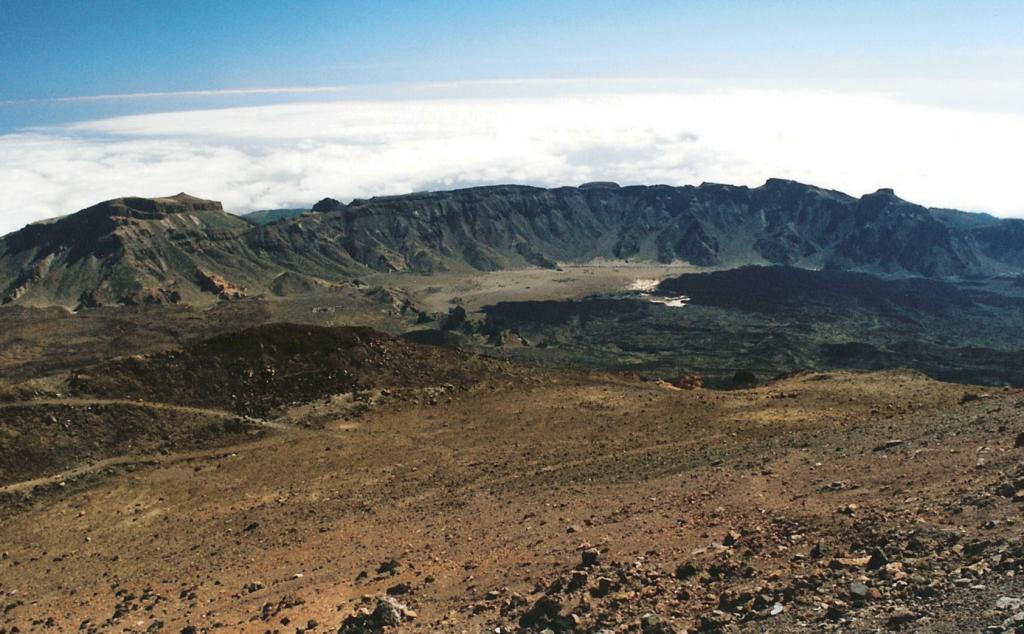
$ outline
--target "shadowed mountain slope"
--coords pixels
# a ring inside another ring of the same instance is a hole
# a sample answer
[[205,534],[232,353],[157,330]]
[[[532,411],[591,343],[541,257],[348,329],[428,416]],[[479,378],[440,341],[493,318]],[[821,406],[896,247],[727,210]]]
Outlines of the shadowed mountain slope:
[[[205,293],[227,296],[241,291],[234,285],[243,284],[266,266],[247,250],[243,237],[252,224],[224,212],[219,203],[181,194],[171,197],[151,199],[130,197],[104,202],[74,214],[48,222],[33,224],[0,239],[0,296],[4,303],[55,304],[87,306],[105,303],[138,304],[190,301]],[[223,276],[229,275],[234,283],[227,283]]]
[[[342,245],[355,260],[376,269],[428,272],[463,266],[487,270],[530,264],[550,267],[556,261],[581,261],[599,257],[722,266],[769,263],[939,277],[986,275],[1020,270],[1024,263],[1024,221],[1000,221],[984,215],[930,209],[904,201],[887,189],[857,199],[838,192],[774,178],[759,188],[710,184],[697,187],[641,186],[621,187],[608,183],[550,189],[518,186],[497,186],[359,200],[335,211],[304,218],[307,233],[317,232],[332,244]],[[293,224],[279,223],[255,230],[267,237],[295,230]]]
[[859,198],[776,178],[757,188],[711,184],[696,187],[629,186],[601,183],[551,189],[507,185],[356,200],[347,205],[325,198],[309,213],[256,224],[224,213],[219,204],[183,195],[158,199],[127,198],[106,202],[58,220],[32,225],[0,239],[0,294],[5,302],[87,306],[102,303],[196,302],[263,292],[285,271],[335,281],[371,270],[424,272],[492,270],[603,258],[691,263],[702,266],[776,264],[931,277],[973,277],[1020,273],[1024,268],[1024,221],[922,207],[903,200],[887,189]]

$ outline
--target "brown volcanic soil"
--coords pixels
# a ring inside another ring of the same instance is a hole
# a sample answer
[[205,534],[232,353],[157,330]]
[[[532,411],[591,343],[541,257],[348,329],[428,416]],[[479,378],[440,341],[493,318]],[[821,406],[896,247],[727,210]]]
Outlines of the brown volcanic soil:
[[[1013,445],[1024,426],[1024,392],[979,390],[935,382],[913,373],[804,375],[755,389],[727,392],[669,390],[627,379],[565,372],[515,370],[463,386],[369,391],[354,410],[351,398],[324,398],[292,410],[281,423],[316,419],[318,430],[283,425],[266,439],[215,452],[166,455],[160,460],[84,473],[60,486],[7,491],[0,522],[0,630],[103,631],[213,631],[336,631],[345,616],[391,591],[418,614],[393,631],[446,632],[516,631],[519,626],[581,632],[620,631],[873,631],[897,628],[930,632],[978,631],[1012,617],[1015,608],[997,600],[1022,596],[1021,502],[1006,496],[1024,474],[1024,450]],[[579,572],[582,550],[597,547],[597,563]],[[866,558],[882,548],[890,565],[877,567]],[[851,581],[863,580],[865,600],[851,596]],[[651,612],[674,629],[657,626]]]

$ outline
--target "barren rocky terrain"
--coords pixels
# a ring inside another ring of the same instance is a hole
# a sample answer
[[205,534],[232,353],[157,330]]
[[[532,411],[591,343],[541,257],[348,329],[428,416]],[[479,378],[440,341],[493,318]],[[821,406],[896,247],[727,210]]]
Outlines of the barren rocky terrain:
[[339,203],[326,199],[308,213],[277,209],[245,221],[193,196],[117,199],[4,237],[0,249],[5,305],[0,308],[0,632],[211,632],[389,634],[404,632],[558,634],[725,632],[1024,632],[1024,297],[1015,222],[914,206],[884,191],[859,199],[782,180],[759,187],[623,188],[608,184],[552,189],[497,187]]
[[[681,390],[623,376],[521,367],[373,336],[372,345],[449,372],[474,368],[462,381],[388,379],[373,362],[363,366],[376,380],[333,393],[301,394],[266,418],[240,419],[260,431],[251,437],[223,435],[204,450],[173,437],[157,445],[120,440],[120,460],[101,460],[111,449],[73,464],[65,452],[29,481],[5,482],[2,493],[0,584],[3,631],[253,631],[593,632],[774,631],[1013,631],[1021,625],[1021,510],[1024,503],[1024,392],[939,383],[913,372],[802,374],[755,388],[729,391]],[[83,394],[50,394],[5,408],[63,424],[77,412],[111,410],[113,403]],[[165,409],[179,396],[154,393],[139,408]],[[263,345],[285,345],[294,334],[278,328],[264,333]],[[288,395],[289,383],[261,384],[265,391]],[[227,404],[202,411],[234,420]],[[165,363],[158,353],[136,363]]]

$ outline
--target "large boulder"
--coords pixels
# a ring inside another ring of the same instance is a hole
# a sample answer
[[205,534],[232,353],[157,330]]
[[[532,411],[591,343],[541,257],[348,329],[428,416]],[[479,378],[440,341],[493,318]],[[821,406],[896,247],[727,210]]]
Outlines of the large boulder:
[[405,622],[415,619],[416,613],[392,597],[387,596],[378,600],[377,604],[372,612],[365,609],[350,615],[343,621],[337,634],[379,634],[385,631],[385,628],[396,627]]

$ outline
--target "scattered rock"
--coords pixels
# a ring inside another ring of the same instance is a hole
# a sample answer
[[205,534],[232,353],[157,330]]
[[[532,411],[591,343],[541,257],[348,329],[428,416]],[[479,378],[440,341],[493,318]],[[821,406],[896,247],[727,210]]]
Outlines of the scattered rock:
[[872,553],[866,565],[867,569],[874,570],[884,567],[888,564],[890,560],[885,551],[880,548],[875,548]]
[[856,568],[863,568],[867,566],[871,559],[872,558],[867,556],[865,557],[851,557],[835,558],[830,561],[829,567],[833,569],[840,569],[847,568],[851,569]]
[[283,611],[303,604],[304,600],[293,595],[289,594],[282,597],[276,604],[268,602],[261,607],[260,618],[265,621],[269,621]]
[[643,634],[676,634],[676,630],[668,623],[653,613],[647,613],[641,617],[641,630]]
[[852,599],[862,601],[867,599],[869,591],[868,585],[858,581],[855,581],[849,584],[849,593]]
[[581,555],[581,563],[583,568],[588,568],[598,564],[600,557],[600,550],[596,548],[590,548],[583,551]]
[[560,602],[548,596],[541,596],[532,607],[521,616],[519,623],[522,627],[540,629],[549,627],[556,631],[569,630],[574,627],[572,620],[561,614],[563,606]]
[[895,627],[897,628],[914,621],[920,617],[917,614],[907,609],[898,609],[889,616],[888,623],[890,627]]
[[390,596],[395,596],[407,594],[412,591],[411,585],[408,583],[402,582],[389,587],[386,590],[386,594]]
[[698,568],[691,562],[687,562],[680,564],[676,567],[675,574],[676,578],[680,580],[686,580],[694,576],[698,573]]
[[1024,630],[1024,611],[1021,611],[1004,620],[1002,626],[1008,631],[1012,631],[1016,634],[1023,630]]
[[1009,597],[1002,597],[997,601],[995,606],[997,610],[1013,612],[1019,611],[1024,605],[1024,599]]
[[700,630],[706,632],[714,632],[719,631],[732,622],[733,619],[731,615],[720,610],[714,610],[709,614],[702,615],[701,619]]
[[378,624],[390,626],[396,626],[407,620],[412,620],[412,611],[405,605],[390,597],[384,597],[379,600],[372,614],[373,620]]
[[826,610],[825,618],[831,621],[838,621],[847,615],[847,605],[842,600],[835,600],[829,604]]
[[722,542],[724,546],[733,546],[741,539],[742,535],[738,532],[733,530],[728,532],[724,538]]
[[397,627],[403,623],[415,619],[416,613],[392,597],[382,597],[377,603],[373,611],[369,612],[365,608],[347,617],[342,623],[337,634],[380,634],[386,627]]

